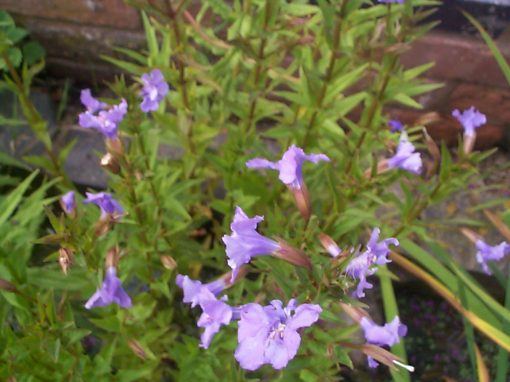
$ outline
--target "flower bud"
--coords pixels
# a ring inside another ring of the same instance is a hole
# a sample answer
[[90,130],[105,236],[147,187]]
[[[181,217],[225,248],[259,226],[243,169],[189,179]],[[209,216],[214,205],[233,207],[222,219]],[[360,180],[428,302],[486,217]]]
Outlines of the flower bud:
[[177,265],[176,261],[175,260],[172,256],[167,255],[163,255],[159,257],[162,264],[164,267],[165,268],[169,270],[173,270],[176,269]]
[[118,174],[120,171],[120,166],[118,160],[110,153],[106,153],[101,159],[100,164],[101,166],[114,174]]
[[332,238],[326,234],[322,233],[319,234],[319,239],[321,243],[324,248],[332,257],[337,258],[342,252],[338,245],[334,242]]
[[60,248],[59,250],[59,254],[58,261],[61,268],[64,274],[67,275],[70,267],[73,261],[73,258],[72,251],[66,248]]
[[140,344],[137,340],[132,339],[128,341],[128,345],[135,355],[143,360],[147,359],[146,358],[146,353]]

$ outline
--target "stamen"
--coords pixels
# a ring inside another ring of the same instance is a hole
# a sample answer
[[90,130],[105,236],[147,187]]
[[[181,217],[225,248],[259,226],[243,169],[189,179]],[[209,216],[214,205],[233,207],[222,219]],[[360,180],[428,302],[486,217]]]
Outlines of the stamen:
[[405,364],[402,363],[396,360],[393,360],[393,363],[411,372],[414,372],[415,369],[414,366],[409,365]]

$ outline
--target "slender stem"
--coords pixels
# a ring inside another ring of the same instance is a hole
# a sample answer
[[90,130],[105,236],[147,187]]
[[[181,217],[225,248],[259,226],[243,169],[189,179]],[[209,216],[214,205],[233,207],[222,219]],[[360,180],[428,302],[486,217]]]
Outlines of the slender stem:
[[[262,62],[265,56],[265,49],[267,42],[267,29],[271,12],[271,0],[266,0],[265,5],[265,9],[264,20],[262,30],[263,36],[261,39],[259,47],[257,54],[257,60],[255,66],[254,75],[254,79],[253,83],[254,87],[258,87],[259,82],[263,67]],[[253,122],[255,115],[256,106],[258,97],[253,97],[250,104],[249,110],[248,117],[245,124],[244,131],[247,135],[252,129]]]
[[390,63],[387,68],[384,72],[382,79],[381,84],[374,99],[369,108],[367,121],[364,127],[364,130],[357,142],[353,151],[349,157],[346,167],[345,171],[348,175],[351,172],[353,163],[359,152],[367,136],[368,132],[372,127],[376,114],[378,107],[382,102],[382,97],[383,97],[391,77],[391,73],[398,61],[398,56],[394,55],[391,59]]
[[328,86],[333,78],[334,70],[337,59],[337,53],[338,45],[340,40],[341,24],[345,10],[345,6],[347,3],[347,1],[343,1],[342,6],[339,17],[336,20],[334,29],[333,34],[333,47],[331,53],[330,59],[324,80],[321,87],[317,100],[317,108],[313,113],[307,126],[305,134],[303,139],[302,146],[306,147],[308,141],[311,137],[320,109],[322,108],[324,99],[326,95]]
[[[26,93],[22,80],[7,54],[3,51],[2,58],[5,62],[8,68],[10,74],[13,79],[14,83],[18,90],[18,96],[22,99],[22,103],[26,106],[29,115],[26,116],[30,125],[42,122],[45,123]],[[73,186],[63,171],[58,158],[53,151],[50,140],[49,142],[43,141],[44,149],[52,163],[55,174],[61,177],[66,185]]]
[[[166,231],[164,227],[163,210],[160,196],[155,185],[151,176],[147,176],[146,178],[149,184],[151,193],[154,200],[156,204],[156,211],[158,222],[158,226],[160,227],[162,236],[165,241],[170,248],[172,247],[172,243],[168,237]],[[135,124],[135,135],[141,150],[142,156],[144,160],[144,164],[146,171],[150,171],[150,165],[144,140],[142,136],[139,128],[139,124]]]
[[[174,9],[170,0],[166,0],[166,4],[168,12],[168,15],[171,20],[171,24],[174,34],[178,48],[184,48],[184,41],[181,34],[179,26],[178,17],[178,13]],[[187,86],[185,72],[185,67],[183,61],[177,56],[176,63],[179,73],[179,81],[184,105],[189,111],[190,105],[188,97]]]

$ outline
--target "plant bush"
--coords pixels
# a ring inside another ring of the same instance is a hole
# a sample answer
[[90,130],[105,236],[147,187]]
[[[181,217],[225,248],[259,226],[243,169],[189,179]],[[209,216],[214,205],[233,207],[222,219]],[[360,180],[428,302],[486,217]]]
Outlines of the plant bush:
[[[394,380],[411,380],[404,345],[405,325],[400,323],[392,283],[395,277],[385,264],[392,260],[431,285],[465,317],[466,337],[476,328],[508,351],[508,310],[484,291],[436,242],[422,211],[464,188],[478,175],[477,164],[491,153],[472,152],[476,131],[486,118],[475,110],[456,114],[466,131],[456,153],[434,143],[425,131],[426,119],[405,127],[387,117],[385,106],[392,103],[420,109],[415,97],[440,87],[419,78],[432,64],[405,69],[400,62],[401,53],[434,25],[424,21],[438,2],[425,0],[378,4],[363,0],[306,2],[295,0],[205,1],[196,14],[187,9],[190,1],[130,1],[142,14],[147,41],[145,51],[117,49],[122,58],[104,57],[126,73],[110,85],[112,98],[97,100],[89,89],[80,93],[84,109],[78,124],[104,135],[107,150],[97,158],[109,175],[108,190],[78,190],[61,170],[69,148],[57,154],[29,104],[25,79],[12,71],[5,81],[25,102],[28,120],[48,151],[36,164],[48,175],[40,181],[35,171],[0,199],[1,261],[1,378],[15,380],[161,380],[228,381],[249,380],[316,381],[339,380],[341,367],[354,367],[348,353],[357,349],[369,356],[369,364],[381,363],[391,368]],[[379,277],[387,321],[375,324],[366,312],[366,295]],[[484,371],[474,339],[470,344],[474,373]],[[1,166],[26,168],[25,164],[6,158]],[[453,223],[477,228],[480,223],[462,221]]]

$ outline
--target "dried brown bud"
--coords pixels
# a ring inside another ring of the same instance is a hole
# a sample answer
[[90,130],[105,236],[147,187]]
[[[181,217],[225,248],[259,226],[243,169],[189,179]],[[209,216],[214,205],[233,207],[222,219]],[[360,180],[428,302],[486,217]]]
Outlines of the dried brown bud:
[[73,260],[73,255],[72,251],[66,248],[60,248],[59,250],[59,254],[58,261],[61,268],[64,274],[67,275],[69,269],[72,264]]
[[120,254],[120,250],[117,244],[116,246],[109,249],[106,256],[105,263],[105,267],[108,268],[112,267],[116,268],[119,262]]
[[287,243],[281,239],[277,239],[278,243],[280,247],[280,249],[273,253],[274,256],[284,260],[292,264],[299,266],[304,267],[310,270],[312,266],[311,262],[308,256],[302,251],[291,246]]
[[128,341],[128,345],[135,355],[143,360],[147,359],[146,358],[146,354],[144,350],[140,344],[137,340],[132,339]]
[[106,153],[101,159],[100,164],[101,166],[114,174],[118,174],[120,171],[120,166],[118,160],[110,153]]
[[436,143],[428,133],[426,129],[424,127],[423,132],[428,150],[431,155],[433,159],[435,164],[437,164],[440,162],[441,156],[440,150],[437,144]]
[[160,260],[162,264],[164,267],[165,268],[169,270],[173,270],[176,269],[177,265],[177,263],[173,257],[168,255],[162,255],[160,258]]
[[0,289],[9,292],[16,293],[18,292],[16,287],[15,286],[15,285],[4,279],[1,279],[0,277]]

